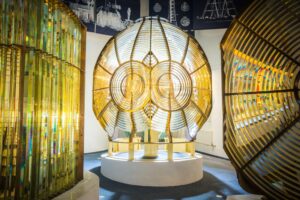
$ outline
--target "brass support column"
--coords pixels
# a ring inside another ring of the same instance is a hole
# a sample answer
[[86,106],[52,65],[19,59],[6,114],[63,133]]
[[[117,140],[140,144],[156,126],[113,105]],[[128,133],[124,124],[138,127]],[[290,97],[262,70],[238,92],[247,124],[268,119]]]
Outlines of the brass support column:
[[134,160],[134,144],[133,143],[129,143],[128,148],[128,160],[131,160],[129,161]]
[[109,142],[108,147],[108,156],[112,156],[113,149],[113,145],[112,142]]
[[167,146],[168,150],[168,160],[173,160],[173,143],[166,144],[169,146]]
[[188,143],[191,156],[192,157],[196,156],[195,155],[195,142],[191,142],[189,143]]

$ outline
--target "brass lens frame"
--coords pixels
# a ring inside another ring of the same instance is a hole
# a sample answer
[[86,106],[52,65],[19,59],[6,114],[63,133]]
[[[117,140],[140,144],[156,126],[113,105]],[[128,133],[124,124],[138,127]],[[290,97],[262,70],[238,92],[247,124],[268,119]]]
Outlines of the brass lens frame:
[[[102,51],[99,57],[94,70],[93,101],[94,112],[98,120],[109,136],[110,141],[114,143],[129,143],[128,148],[129,154],[134,149],[132,145],[137,142],[146,144],[186,142],[194,141],[197,133],[209,116],[212,104],[211,89],[211,73],[209,65],[202,49],[195,39],[175,26],[160,18],[148,17],[138,20],[135,24],[111,38]],[[116,149],[110,149],[110,152],[118,152]]]
[[269,0],[263,1],[255,0],[240,17],[235,19],[226,33],[221,43],[223,63],[224,103],[224,122],[225,126],[224,141],[224,149],[237,170],[240,183],[246,189],[264,194],[273,199],[300,199],[300,124],[299,87],[300,55],[300,22],[299,18],[300,0]]

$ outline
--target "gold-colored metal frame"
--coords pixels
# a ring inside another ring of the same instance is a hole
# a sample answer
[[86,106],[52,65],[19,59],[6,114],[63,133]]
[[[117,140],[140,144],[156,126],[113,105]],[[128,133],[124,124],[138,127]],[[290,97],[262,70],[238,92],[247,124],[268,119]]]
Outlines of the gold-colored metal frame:
[[239,181],[243,187],[251,192],[256,192],[264,194],[272,199],[300,199],[300,127],[299,84],[300,60],[299,56],[300,48],[300,23],[299,18],[300,2],[296,0],[269,0],[263,1],[255,0],[240,17],[235,19],[226,33],[221,43],[222,55],[223,77],[224,141],[224,148],[228,156],[237,170]]
[[[129,143],[128,151],[132,160],[134,140],[141,140],[138,144],[175,143],[172,138],[181,139],[179,143],[184,142],[189,143],[195,139],[197,133],[209,116],[212,102],[211,96],[211,71],[205,55],[196,39],[164,20],[152,17],[146,17],[139,20],[132,26],[113,37],[109,40],[99,56],[94,69],[93,100],[93,108],[96,116],[101,125],[108,134],[111,143],[115,144],[122,140]],[[173,145],[169,144],[168,148],[170,159],[172,159]],[[164,138],[158,138],[157,134],[164,135]],[[124,132],[129,133],[124,138]],[[115,152],[111,148],[109,152]]]
[[[168,152],[168,156],[167,159],[170,160],[174,160],[173,153],[176,152],[184,153],[188,153],[190,157],[194,157],[195,155],[195,144],[193,141],[189,142],[177,142],[173,143],[163,142],[147,142],[149,143],[141,142],[132,142],[132,143],[116,141],[111,141],[109,142],[108,151],[108,156],[114,157],[119,154],[117,153],[124,152],[122,151],[127,152],[130,145],[129,155],[130,156],[124,160],[135,160],[135,152],[144,151],[147,149],[147,145],[151,148],[155,149],[154,155],[155,154],[156,154],[157,149]],[[124,149],[123,151],[119,149]]]

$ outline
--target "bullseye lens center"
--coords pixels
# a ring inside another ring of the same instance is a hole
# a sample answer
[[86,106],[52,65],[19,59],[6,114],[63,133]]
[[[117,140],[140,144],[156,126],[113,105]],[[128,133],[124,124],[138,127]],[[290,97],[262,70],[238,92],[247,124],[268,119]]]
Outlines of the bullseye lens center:
[[179,93],[181,89],[181,85],[179,80],[178,77],[173,74],[169,73],[165,73],[167,74],[163,74],[158,80],[158,90],[161,96],[167,98],[169,98],[169,96],[174,97],[178,96]]
[[137,74],[130,74],[126,76],[125,76],[121,84],[122,90],[121,88],[122,93],[125,98],[137,98],[143,94],[144,90],[144,83],[142,77],[141,77]]

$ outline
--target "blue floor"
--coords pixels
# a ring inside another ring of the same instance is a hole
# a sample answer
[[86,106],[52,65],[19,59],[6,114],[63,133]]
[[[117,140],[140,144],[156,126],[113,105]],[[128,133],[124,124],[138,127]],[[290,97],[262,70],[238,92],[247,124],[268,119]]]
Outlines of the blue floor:
[[101,166],[100,153],[94,153],[90,154],[85,154],[84,159],[84,168],[94,173],[100,177],[100,193],[99,200],[112,200],[151,199],[170,199],[199,200],[214,200],[212,199],[221,200],[226,199],[227,195],[246,194],[248,193],[239,186],[236,176],[236,174],[232,166],[228,160],[221,159],[204,155],[204,175],[201,181],[188,185],[184,186],[161,188],[132,186],[112,181],[104,177],[100,174]]

